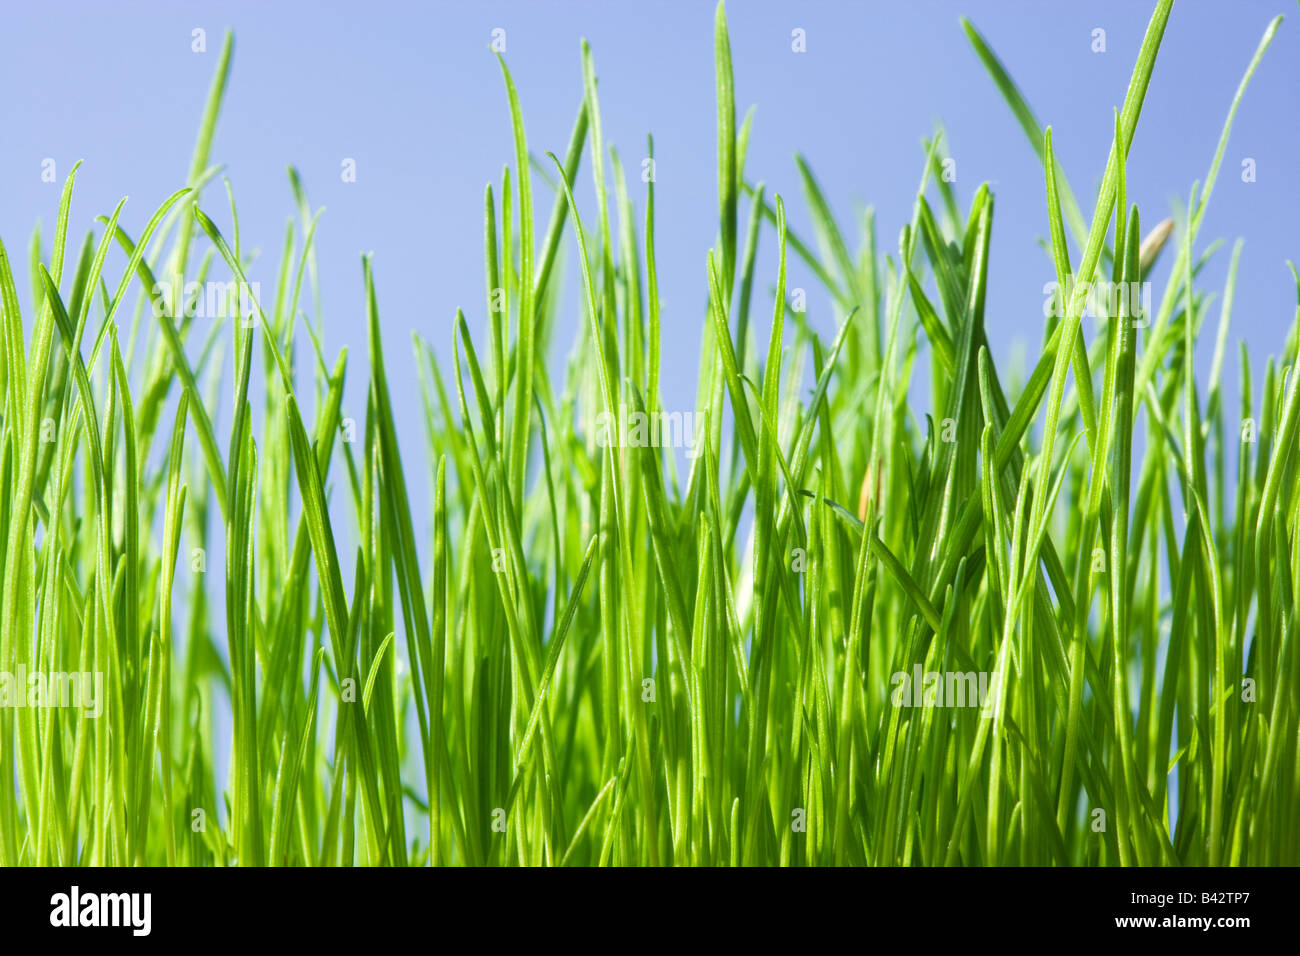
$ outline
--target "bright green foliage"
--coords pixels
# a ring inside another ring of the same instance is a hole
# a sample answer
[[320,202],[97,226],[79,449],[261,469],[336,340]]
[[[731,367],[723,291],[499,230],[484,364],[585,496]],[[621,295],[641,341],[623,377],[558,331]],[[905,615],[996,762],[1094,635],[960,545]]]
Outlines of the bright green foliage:
[[[364,411],[345,407],[348,356],[323,354],[312,213],[299,179],[275,288],[201,338],[190,301],[159,294],[156,280],[246,281],[237,215],[227,238],[208,215],[209,148],[232,58],[226,39],[187,181],[133,239],[111,217],[68,246],[69,174],[50,249],[31,246],[34,314],[22,316],[10,259],[0,245],[0,571],[4,597],[0,670],[103,674],[102,715],[78,707],[0,709],[0,864],[345,865],[1300,864],[1300,655],[1295,651],[1300,433],[1296,327],[1262,372],[1241,352],[1241,408],[1227,409],[1220,386],[1240,245],[1233,253],[1208,388],[1197,382],[1191,356],[1214,299],[1194,281],[1210,254],[1196,245],[1236,107],[1279,22],[1270,24],[1236,95],[1208,174],[1176,227],[1157,226],[1145,243],[1124,170],[1172,3],[1160,0],[1119,110],[1091,221],[1085,219],[1036,117],[985,40],[967,23],[968,36],[1043,162],[1050,274],[1061,286],[1029,378],[1012,382],[990,355],[985,308],[995,196],[985,185],[963,212],[929,140],[912,213],[894,253],[879,252],[871,213],[855,252],[804,160],[797,161],[816,235],[801,239],[745,163],[751,118],[737,125],[726,15],[716,16],[718,245],[702,263],[698,419],[685,475],[676,449],[645,439],[646,416],[665,422],[661,358],[653,180],[639,218],[618,154],[603,141],[594,58],[584,43],[582,101],[564,159],[531,154],[512,78],[501,61],[515,143],[513,164],[484,200],[486,310],[468,302],[449,335],[416,336],[429,458],[399,449],[375,276],[363,260],[369,364]],[[802,259],[832,297],[838,333],[824,342],[786,296],[787,255]],[[564,255],[578,257],[581,319],[562,381],[550,372]],[[1092,321],[1087,283],[1141,283],[1164,244],[1176,262],[1150,315],[1137,295],[1121,296]],[[598,204],[582,224],[571,188],[586,162]],[[545,231],[534,218],[531,176],[556,186]],[[131,258],[114,289],[102,269],[113,242]],[[912,373],[928,360],[931,405],[918,408]],[[234,412],[216,415],[229,347]],[[755,275],[758,247],[777,250],[776,275]],[[412,495],[428,493],[432,522],[414,520]]]

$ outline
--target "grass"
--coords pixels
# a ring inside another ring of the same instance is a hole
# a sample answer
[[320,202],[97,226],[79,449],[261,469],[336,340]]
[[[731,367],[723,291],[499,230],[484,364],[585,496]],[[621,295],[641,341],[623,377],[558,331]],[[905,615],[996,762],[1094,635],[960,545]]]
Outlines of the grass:
[[[1173,230],[1127,203],[1125,166],[1172,3],[1160,0],[1140,49],[1089,221],[1054,158],[1052,141],[986,41],[969,23],[967,36],[1043,162],[1049,261],[1062,290],[1027,378],[1000,374],[984,326],[994,195],[985,185],[963,211],[929,142],[912,213],[894,253],[879,250],[871,216],[862,246],[852,251],[807,163],[798,163],[816,235],[800,238],[745,163],[751,117],[737,124],[725,11],[716,14],[718,236],[703,270],[697,449],[683,474],[673,447],[603,441],[601,413],[625,435],[663,407],[653,181],[638,216],[616,151],[603,142],[593,54],[583,45],[584,97],[564,158],[531,152],[510,71],[501,63],[515,142],[514,165],[484,193],[485,303],[458,315],[451,342],[416,341],[429,464],[399,449],[375,277],[363,260],[369,327],[364,409],[348,410],[349,354],[323,354],[311,205],[291,171],[295,208],[275,286],[243,320],[203,324],[155,283],[175,273],[221,283],[247,278],[233,197],[229,237],[210,218],[210,147],[232,59],[227,37],[186,181],[132,238],[113,214],[69,246],[70,172],[49,249],[37,234],[29,253],[34,312],[22,316],[10,256],[0,245],[2,670],[102,674],[102,715],[76,707],[0,707],[0,864],[361,865],[1292,864],[1300,862],[1296,622],[1299,406],[1295,370],[1298,323],[1262,369],[1241,349],[1241,407],[1229,409],[1221,386],[1240,245],[1233,251],[1208,383],[1196,381],[1191,346],[1214,319],[1198,237],[1238,104],[1281,19],[1269,24],[1230,109],[1215,156]],[[1142,283],[1163,247],[1174,268],[1150,315],[1126,299],[1088,335],[1086,280]],[[787,256],[806,263],[836,303],[838,332],[825,342],[786,300]],[[564,255],[578,257],[582,318],[562,380],[551,377]],[[906,706],[963,688],[955,673],[987,680],[985,706]],[[432,521],[417,527],[408,478],[431,474]],[[582,221],[570,187],[586,166],[595,180],[596,212]],[[533,175],[556,186],[544,232],[533,208]],[[227,371],[234,383],[230,434],[214,428]],[[759,245],[779,251],[775,276],[755,275]],[[104,268],[113,244],[130,260],[113,286]]]

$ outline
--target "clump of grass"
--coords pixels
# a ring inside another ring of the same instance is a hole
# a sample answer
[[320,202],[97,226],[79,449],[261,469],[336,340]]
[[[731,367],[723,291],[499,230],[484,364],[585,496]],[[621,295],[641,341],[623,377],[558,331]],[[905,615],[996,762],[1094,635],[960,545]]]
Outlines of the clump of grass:
[[[716,16],[718,243],[703,266],[698,446],[684,475],[671,448],[606,440],[663,411],[653,181],[638,216],[616,151],[604,144],[592,52],[583,45],[583,101],[565,154],[537,166],[558,185],[544,231],[532,207],[531,154],[511,75],[501,62],[515,140],[514,166],[485,195],[485,304],[458,315],[451,343],[416,340],[433,480],[431,528],[413,520],[410,449],[399,450],[375,277],[364,259],[369,361],[364,410],[346,414],[347,353],[324,355],[313,249],[316,218],[294,173],[296,208],[272,294],[248,304],[253,322],[214,323],[204,341],[188,306],[158,293],[160,275],[247,282],[235,207],[228,239],[199,204],[232,50],[226,39],[187,181],[132,238],[112,215],[70,250],[68,212],[76,170],[66,180],[51,248],[32,242],[33,314],[23,319],[9,257],[0,245],[3,670],[102,674],[104,710],[0,707],[0,864],[703,864],[1297,864],[1297,651],[1297,325],[1261,377],[1242,349],[1240,409],[1225,408],[1221,380],[1240,246],[1233,253],[1208,384],[1195,378],[1191,347],[1211,314],[1197,241],[1237,105],[1279,22],[1271,22],[1243,78],[1204,183],[1194,188],[1182,223],[1144,234],[1126,195],[1125,164],[1172,4],[1161,0],[1150,22],[1116,126],[1091,220],[1085,219],[1042,127],[983,37],[967,23],[968,36],[1043,161],[1051,262],[1063,291],[1027,381],[1010,387],[989,351],[984,312],[995,196],[982,186],[965,210],[938,170],[934,138],[895,255],[879,251],[872,219],[863,248],[852,252],[807,163],[798,163],[817,236],[801,239],[745,164],[750,118],[737,127],[726,16]],[[1124,299],[1087,340],[1087,281],[1142,282],[1162,244],[1176,261],[1153,315]],[[785,301],[786,256],[802,259],[834,299],[839,331],[826,342]],[[560,324],[558,266],[566,246],[580,264],[582,318],[562,381],[547,366]],[[213,426],[227,346],[231,346],[235,411],[228,435]],[[585,163],[595,181],[596,211],[583,222],[570,189]],[[928,361],[930,408],[912,405],[912,374]],[[113,288],[103,270],[114,242],[130,259]],[[779,250],[775,277],[754,274],[761,243]],[[202,565],[223,534],[225,568]],[[314,422],[303,419],[301,388],[313,391]],[[949,706],[977,689],[981,706]],[[770,303],[753,289],[775,279]]]

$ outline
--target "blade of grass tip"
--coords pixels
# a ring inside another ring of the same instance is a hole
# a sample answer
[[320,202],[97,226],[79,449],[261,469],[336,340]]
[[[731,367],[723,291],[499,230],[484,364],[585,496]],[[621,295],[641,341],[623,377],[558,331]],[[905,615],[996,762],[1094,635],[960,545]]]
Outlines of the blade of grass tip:
[[[54,316],[50,302],[41,301],[31,338],[29,361],[23,362],[26,346],[19,305],[6,252],[0,244],[0,270],[3,276],[3,293],[0,300],[10,344],[7,366],[11,394],[6,426],[13,429],[17,459],[20,469],[16,499],[19,505],[10,512],[17,520],[10,525],[10,547],[6,554],[18,554],[16,545],[26,533],[35,472],[35,459],[28,461],[27,455],[34,455],[35,433],[39,423],[36,417],[43,407],[54,321]],[[69,211],[77,173],[81,163],[77,161],[69,172],[60,195],[54,243],[48,273],[41,264],[39,276],[34,277],[46,290],[52,284],[56,289],[62,275]],[[16,568],[17,562],[6,562],[5,608],[10,608],[9,571]],[[5,627],[6,639],[0,645],[11,651],[7,638],[10,629]],[[7,665],[9,661],[7,653],[0,655],[0,664]],[[52,282],[44,281],[47,274]]]
[[[660,319],[660,307],[655,249],[655,177],[651,175],[647,184],[647,202],[645,218],[645,252],[648,324],[648,350],[647,377],[645,397],[647,408],[653,411],[658,409],[661,340]],[[654,170],[654,137],[647,135],[647,146],[650,169]]]
[[619,218],[619,250],[624,308],[624,337],[623,348],[625,355],[622,365],[625,375],[635,382],[645,381],[645,330],[641,283],[641,268],[633,207],[628,193],[623,165],[616,149],[611,144],[609,151],[614,173],[616,202]]
[[[305,188],[297,169],[291,165],[288,169],[291,187],[299,212],[300,224],[305,232],[311,232],[307,222],[315,219],[311,215]],[[316,316],[316,327],[320,329],[322,322],[322,305],[319,287],[317,258],[314,246],[310,248],[310,255],[307,254],[308,247],[304,245],[304,257],[307,263],[313,305]],[[289,316],[293,320],[296,310]],[[317,210],[317,216],[324,210]]]
[[[320,218],[324,211],[322,206],[309,219],[305,220],[303,246],[295,276],[288,308],[284,316],[284,328],[276,330],[278,335],[283,335],[285,352],[292,349],[304,277],[309,272],[314,274],[316,254],[315,235]],[[319,296],[313,291],[313,300]]]
[[[813,274],[840,306],[847,310],[852,308],[849,294],[841,289],[832,275],[819,258],[787,223],[787,241],[790,248]],[[765,220],[775,226],[776,216],[773,204],[760,200],[759,207]],[[756,196],[759,190],[756,184],[745,182],[742,189],[751,196]]]
[[491,342],[491,355],[496,388],[495,394],[498,419],[489,429],[504,435],[504,415],[506,404],[507,380],[509,376],[505,342],[506,332],[503,327],[507,319],[505,312],[505,289],[501,282],[498,258],[496,212],[491,182],[485,188],[484,215],[485,274],[487,282],[487,297]]
[[[534,302],[544,302],[549,288],[549,281],[555,258],[559,248],[568,211],[567,202],[562,191],[557,190],[543,246],[543,251],[535,283]],[[564,169],[569,183],[575,180],[579,167],[588,128],[588,118],[586,110],[586,100],[585,95],[579,109],[565,154]]]
[[[843,286],[848,292],[850,298],[848,306],[865,308],[869,305],[867,292],[863,288],[859,272],[853,261],[843,236],[831,212],[829,204],[805,159],[797,154],[795,159],[804,190],[814,214],[814,221],[818,232],[824,239],[824,243],[841,274]],[[866,358],[871,369],[878,362],[883,348],[879,323],[873,320],[867,341],[871,349]]]
[[[0,242],[0,313],[3,317],[3,329],[5,352],[6,425],[10,424],[9,417],[24,406],[27,381],[26,346],[19,301],[7,253],[2,242]],[[40,281],[39,271],[34,281]]]
[[[769,420],[776,422],[780,409],[780,374],[783,355],[783,337],[786,275],[785,212],[781,199],[777,196],[778,227],[778,260],[777,281],[774,299],[774,313],[763,375],[761,403]],[[775,443],[772,431],[764,430],[758,435],[758,480],[755,485],[757,506],[759,510],[761,535],[756,541],[755,566],[762,569],[767,567],[766,551],[775,529],[772,525],[772,517],[775,513]]]
[[1280,14],[1271,20],[1260,40],[1249,64],[1238,85],[1223,126],[1210,167],[1205,178],[1199,204],[1195,206],[1193,234],[1198,230],[1207,208],[1209,199],[1213,190],[1235,116],[1241,101],[1262,58],[1272,41],[1283,19]]
[[[1071,272],[1068,248],[1065,238],[1058,191],[1057,167],[1052,146],[1052,132],[1049,126],[1044,135],[1046,186],[1053,258],[1056,269],[1058,287],[1061,291],[1055,311],[1057,316],[1065,316],[1065,292],[1069,287]],[[1091,444],[1096,442],[1096,414],[1092,388],[1092,380],[1086,347],[1082,339],[1076,336],[1073,362],[1080,407]],[[1118,130],[1118,114],[1115,122]]]
[[[518,273],[521,277],[517,327],[518,331],[515,397],[508,458],[510,485],[513,491],[516,512],[522,513],[533,385],[535,353],[534,303],[533,262],[534,249],[532,196],[526,138],[517,92],[504,58],[497,54],[507,91],[515,149],[520,231],[519,237],[520,259]],[[511,253],[508,248],[505,252],[508,260]]]
[[724,2],[719,0],[715,10],[714,40],[717,112],[717,177],[721,247],[721,283],[723,291],[724,314],[728,314],[734,277],[737,234],[737,208],[738,200],[734,79],[728,30]]
[[43,285],[39,277],[39,266],[42,261],[41,244],[42,239],[39,221],[33,231],[28,250],[28,265],[30,274],[33,308],[39,308],[43,295]]
[[[600,232],[600,244],[599,248],[602,314],[605,320],[604,326],[609,341],[603,344],[608,350],[611,363],[617,363],[618,349],[616,279],[614,274],[612,236],[609,218],[609,203],[605,169],[604,144],[597,93],[597,82],[592,54],[588,43],[584,40],[581,45],[581,52],[586,109],[590,127],[590,146],[592,154],[592,169]],[[617,156],[613,153],[616,166]]]
[[585,303],[590,325],[590,332],[597,349],[597,359],[596,366],[601,396],[604,401],[604,411],[611,416],[616,415],[617,401],[608,355],[603,347],[605,338],[600,325],[600,314],[597,310],[595,292],[584,233],[568,179],[554,154],[548,153],[560,176],[560,181],[573,218],[575,235],[578,245],[580,266],[586,297]]
[[[961,23],[969,41],[1012,111],[1040,161],[1047,166],[1047,157],[1044,150],[1044,129],[1033,113],[1027,101],[1002,63],[973,24],[963,16]],[[1062,173],[1061,180],[1061,190],[1064,194],[1064,213],[1077,242],[1084,244],[1089,233],[1080,209]]]
[[[207,165],[214,133],[229,77],[234,42],[233,31],[227,29],[218,62],[209,90],[200,124],[186,185],[194,190],[192,201],[196,209],[199,196],[200,181]],[[194,223],[189,216],[181,215],[172,259],[170,271],[178,275],[183,273],[187,264],[189,247]]]
[[238,255],[230,247],[213,221],[196,204],[193,208],[193,215],[226,262],[236,280],[240,283],[241,300],[246,294],[257,325],[263,329],[265,342],[273,358],[285,392],[293,393],[293,376],[275,339],[273,323],[269,322],[253,290],[256,286],[248,280]]
[[[1222,127],[1215,153],[1205,179],[1200,201],[1194,209],[1188,211],[1193,244],[1204,217],[1239,104],[1281,21],[1280,15],[1269,23],[1239,84]],[[1135,393],[1143,395],[1166,351],[1160,346],[1166,326],[1177,300],[1175,283],[1179,282],[1186,266],[1182,261],[1184,253],[1180,248],[1178,258],[1171,272],[1158,315],[1153,322],[1148,336],[1158,347],[1146,349],[1137,373]]]
[[[1118,173],[1116,144],[1112,143],[1111,151],[1076,283],[1066,304],[1066,321],[1056,332],[1040,365],[1046,362],[1047,355],[1053,355],[1052,388],[1048,404],[1044,436],[1049,454],[1053,445],[1064,391],[1064,377],[1074,352],[1079,320],[1092,278],[1102,253],[1110,215],[1114,208]],[[1149,24],[1134,70],[1121,114],[1120,126],[1126,150],[1130,148],[1142,104],[1171,7],[1171,0],[1161,0]],[[1034,498],[1035,523],[1041,519],[1041,488]],[[1143,385],[1141,371],[1138,380],[1138,391]],[[1012,434],[1003,434],[1003,440],[1008,440]],[[1026,397],[1035,391],[1026,388]],[[1003,442],[999,441],[1000,459]],[[1047,383],[1039,379],[1040,386]]]
[[[749,329],[749,316],[760,227],[762,220],[762,208],[765,186],[760,181],[752,198],[745,242],[741,258],[740,298],[738,303],[736,327],[736,348],[742,372],[750,369]],[[739,451],[733,448],[733,472],[735,458]]]
[[391,631],[383,640],[375,652],[364,683],[362,697],[363,709],[368,712],[376,680],[379,676],[386,653],[393,640],[394,635]]

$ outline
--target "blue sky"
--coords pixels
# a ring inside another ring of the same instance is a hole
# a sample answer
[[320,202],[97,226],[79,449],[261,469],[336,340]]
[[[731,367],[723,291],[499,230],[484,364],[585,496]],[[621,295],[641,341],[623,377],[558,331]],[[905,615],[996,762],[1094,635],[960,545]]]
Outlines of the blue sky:
[[[606,141],[622,154],[640,216],[644,197],[637,173],[647,131],[655,135],[658,256],[666,355],[664,404],[691,408],[705,293],[705,256],[716,234],[712,2],[485,2],[469,4],[200,2],[59,3],[8,7],[1,42],[0,236],[19,263],[36,219],[52,229],[59,187],[41,182],[42,160],[54,158],[60,181],[75,159],[83,159],[72,216],[78,234],[129,194],[123,222],[135,234],[154,207],[183,182],[204,97],[226,27],[237,34],[233,72],[211,156],[225,165],[238,201],[244,245],[264,250],[252,277],[271,288],[292,203],[284,168],[300,168],[313,204],[326,206],[318,235],[327,352],[351,346],[351,405],[361,407],[366,343],[359,253],[373,251],[390,368],[398,394],[414,395],[416,379],[407,342],[416,329],[448,356],[455,308],[464,307],[474,329],[483,323],[482,192],[513,156],[503,85],[488,42],[502,28],[533,152],[563,151],[581,94],[580,38],[594,47]],[[1078,4],[979,0],[882,3],[758,1],[729,6],[739,111],[757,105],[747,173],[786,197],[793,229],[812,237],[792,155],[805,154],[844,224],[874,204],[882,251],[893,251],[920,173],[921,139],[942,119],[948,130],[963,203],[987,179],[997,199],[986,323],[999,361],[1018,340],[1032,350],[1041,338],[1043,283],[1054,276],[1038,241],[1047,234],[1044,190],[1038,161],[960,31],[959,15],[970,16],[1007,65],[1042,121],[1054,125],[1056,149],[1087,216],[1151,4],[1131,1]],[[1271,17],[1288,14],[1240,110],[1201,242],[1228,240],[1202,281],[1221,289],[1232,239],[1245,238],[1232,339],[1246,338],[1258,363],[1281,348],[1297,297],[1285,260],[1300,257],[1300,122],[1300,11],[1281,0],[1179,1],[1170,21],[1129,161],[1129,196],[1153,225],[1204,176],[1236,85]],[[788,284],[806,287],[813,326],[833,327],[828,300],[796,265]],[[414,402],[399,427],[408,464],[426,462]],[[558,351],[567,351],[579,317],[576,281],[568,278]],[[219,185],[206,191],[202,205],[228,231],[227,201]],[[594,221],[589,159],[584,157],[578,192],[588,226]],[[770,234],[759,265],[761,293],[775,275]],[[207,53],[191,52],[195,28],[207,31]],[[343,159],[356,160],[356,183],[340,180]],[[790,50],[795,27],[806,31],[806,53]],[[1241,182],[1241,161],[1255,160],[1256,182]],[[536,209],[543,223],[551,200],[539,184]],[[1096,27],[1106,30],[1106,52],[1091,50]],[[571,232],[564,239],[570,271],[575,260]],[[1199,358],[1207,370],[1210,333]]]

